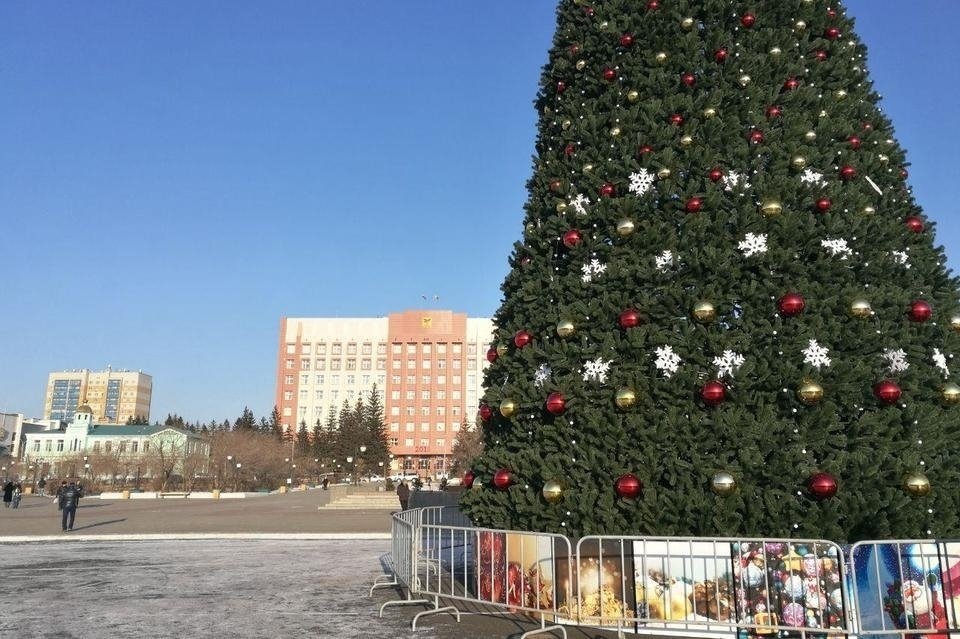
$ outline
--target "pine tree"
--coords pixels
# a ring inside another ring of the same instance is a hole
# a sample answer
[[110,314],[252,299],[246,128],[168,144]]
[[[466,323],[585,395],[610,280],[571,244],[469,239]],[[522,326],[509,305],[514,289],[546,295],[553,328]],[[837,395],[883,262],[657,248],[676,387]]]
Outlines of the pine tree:
[[241,431],[255,431],[257,428],[257,421],[252,411],[247,407],[245,406],[241,416],[237,418],[234,424],[234,430]]
[[363,408],[363,426],[365,431],[365,442],[366,450],[363,454],[369,472],[383,474],[383,469],[388,468],[390,444],[384,419],[384,409],[377,386],[375,384],[370,391],[366,402]]
[[472,468],[482,489],[465,492],[462,506],[480,525],[571,533],[810,536],[842,541],[876,537],[954,536],[960,532],[960,452],[956,435],[960,393],[949,359],[960,347],[957,283],[946,269],[944,253],[906,183],[906,158],[866,73],[865,51],[844,8],[835,0],[672,0],[668,2],[626,0],[560,1],[558,25],[536,103],[540,119],[522,242],[516,244],[505,280],[485,398],[485,453]]
[[296,435],[295,445],[296,447],[296,455],[303,456],[309,454],[310,448],[310,438],[307,426],[305,420],[301,420]]
[[268,424],[269,426],[269,430],[278,441],[284,441],[284,432],[279,411],[276,405],[273,408]]

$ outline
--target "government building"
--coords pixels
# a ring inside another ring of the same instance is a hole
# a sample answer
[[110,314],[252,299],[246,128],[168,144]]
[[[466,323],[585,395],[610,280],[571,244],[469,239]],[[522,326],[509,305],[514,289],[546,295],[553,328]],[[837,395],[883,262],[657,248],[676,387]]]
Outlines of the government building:
[[446,475],[447,457],[463,424],[473,427],[482,390],[486,354],[492,340],[493,324],[489,318],[473,318],[446,310],[409,310],[378,318],[281,318],[275,401],[284,429],[295,429],[304,422],[311,431],[318,420],[324,425],[331,410],[339,411],[345,402],[351,406],[375,387],[381,396],[393,456],[392,471],[408,470],[427,478]]

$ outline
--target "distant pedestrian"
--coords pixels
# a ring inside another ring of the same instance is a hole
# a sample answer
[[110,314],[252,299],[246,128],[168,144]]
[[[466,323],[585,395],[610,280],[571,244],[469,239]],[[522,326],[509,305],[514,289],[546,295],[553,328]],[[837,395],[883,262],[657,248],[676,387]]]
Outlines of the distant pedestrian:
[[66,481],[62,481],[60,486],[59,486],[55,495],[55,500],[58,506],[58,510],[63,510],[63,503],[61,499],[62,494],[66,490],[68,485]]
[[324,490],[328,490],[329,479],[328,477],[324,477],[322,481],[322,489]]
[[79,490],[75,483],[71,482],[62,492],[59,499],[60,505],[62,512],[62,530],[65,532],[73,529],[75,516],[81,495]]
[[407,510],[408,508],[410,494],[410,490],[405,481],[401,480],[397,488],[396,492],[400,502],[401,506],[401,510]]
[[15,482],[12,497],[12,508],[17,509],[20,505],[22,494],[22,486],[20,482]]
[[8,480],[3,487],[3,501],[6,508],[10,507],[13,497],[14,485],[13,481]]
[[43,477],[41,477],[37,485],[38,487],[38,492],[39,496],[45,496],[46,479]]

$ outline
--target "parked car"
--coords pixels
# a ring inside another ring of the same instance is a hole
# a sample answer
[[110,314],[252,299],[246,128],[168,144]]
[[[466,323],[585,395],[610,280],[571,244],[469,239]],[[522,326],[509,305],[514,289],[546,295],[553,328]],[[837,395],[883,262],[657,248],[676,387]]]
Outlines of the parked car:
[[390,479],[395,482],[404,481],[411,481],[411,482],[419,477],[419,475],[411,473],[400,473],[390,476]]
[[375,483],[381,483],[385,481],[385,477],[380,475],[370,475],[369,477],[365,477],[360,481]]

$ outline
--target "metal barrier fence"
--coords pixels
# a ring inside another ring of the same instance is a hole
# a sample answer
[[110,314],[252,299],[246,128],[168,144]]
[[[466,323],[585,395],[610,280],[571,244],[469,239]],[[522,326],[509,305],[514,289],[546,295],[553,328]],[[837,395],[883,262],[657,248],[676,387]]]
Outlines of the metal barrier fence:
[[870,635],[921,636],[947,637],[960,631],[960,540],[882,540],[858,542],[852,546],[849,553],[851,562],[851,587],[854,597],[854,622],[857,632]]
[[394,514],[390,576],[379,578],[370,591],[383,587],[400,588],[406,599],[384,603],[379,612],[393,605],[426,604],[431,608],[414,616],[412,628],[426,615],[447,612],[461,618],[456,603],[467,602],[522,614],[539,621],[540,627],[521,636],[554,631],[566,637],[565,624],[613,630],[623,637],[625,633],[730,637],[744,633],[755,638],[789,637],[827,639],[837,635],[920,637],[943,639],[960,633],[960,541],[870,541],[854,544],[847,552],[828,540],[808,539],[590,536],[579,539],[575,546],[563,535],[477,528],[455,507],[430,507]]

